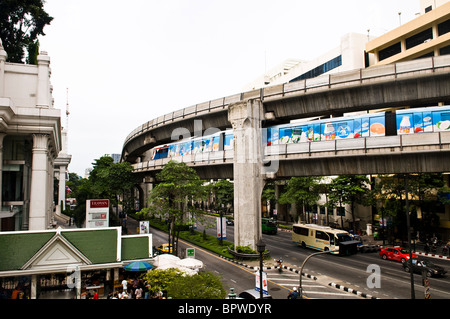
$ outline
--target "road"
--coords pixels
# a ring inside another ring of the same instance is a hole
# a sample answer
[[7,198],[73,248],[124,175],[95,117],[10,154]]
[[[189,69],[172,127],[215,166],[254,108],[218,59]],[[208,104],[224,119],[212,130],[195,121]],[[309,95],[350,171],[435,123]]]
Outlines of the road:
[[[360,253],[352,256],[343,257],[332,255],[323,255],[311,258],[305,266],[304,273],[317,277],[319,282],[327,285],[331,283],[343,286],[376,298],[387,299],[411,299],[411,291],[410,274],[404,271],[401,263],[389,260],[384,260],[380,258],[378,253],[368,253],[364,254]],[[285,264],[294,269],[300,269],[303,262],[307,256],[317,251],[309,249],[304,249],[291,242],[291,232],[280,231],[275,235],[263,235],[263,239],[271,253],[272,258],[282,258]],[[431,299],[450,299],[450,276],[448,273],[444,278],[429,278]],[[422,285],[422,276],[415,274],[414,278],[415,298],[424,299],[425,289]],[[372,270],[375,266],[380,268],[380,285],[370,288],[367,283],[374,285]],[[433,258],[428,258],[438,265],[443,267],[450,273],[450,261]],[[234,226],[227,226],[227,240],[233,242]],[[206,231],[214,236],[215,228],[211,228]],[[314,297],[319,295],[310,293],[309,296]],[[336,299],[340,296],[331,296]],[[202,231],[200,224],[198,229]],[[306,292],[308,297],[308,288]]]
[[[366,297],[373,297],[383,299],[409,299],[411,295],[410,275],[404,271],[400,262],[381,259],[377,253],[367,253],[344,257],[332,255],[322,255],[309,259],[303,271],[309,278],[303,276],[302,280],[305,296],[309,298],[330,299],[357,299],[363,297],[330,286],[331,283],[350,288]],[[299,275],[293,270],[300,270],[301,266],[306,257],[317,251],[302,248],[292,243],[290,232],[279,231],[277,235],[263,235],[263,239],[271,253],[272,258],[282,258],[284,263],[290,270],[285,270],[280,274],[276,269],[267,269],[269,293],[276,299],[286,299],[288,292],[299,284]],[[229,261],[201,248],[196,247],[196,257],[204,262],[206,270],[221,275],[224,286],[227,290],[234,288],[236,292],[254,288],[255,284],[254,269]],[[442,278],[430,278],[430,290],[432,299],[450,299],[450,279],[448,275]],[[414,275],[415,281],[415,298],[424,299],[425,289],[422,285],[422,279],[420,275]],[[154,246],[158,246],[163,243],[167,243],[167,234],[152,228]],[[375,266],[380,268],[379,285],[372,288],[368,286],[368,279],[373,285],[371,268]],[[450,269],[450,261],[433,259],[434,263],[444,267],[448,272]],[[227,241],[233,241],[234,226],[227,226]],[[180,248],[194,247],[191,243],[180,241]],[[206,231],[214,236],[215,228],[211,228]],[[203,231],[203,226],[199,225],[198,230]],[[258,265],[257,261],[254,265]]]

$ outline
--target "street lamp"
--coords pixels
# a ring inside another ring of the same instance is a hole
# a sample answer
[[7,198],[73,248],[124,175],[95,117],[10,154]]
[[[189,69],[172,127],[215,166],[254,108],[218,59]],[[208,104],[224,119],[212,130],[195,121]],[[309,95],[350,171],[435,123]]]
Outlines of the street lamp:
[[265,250],[266,245],[262,238],[258,240],[257,244],[256,242],[257,250],[257,251],[260,255],[260,299],[263,299],[263,254]]
[[340,251],[339,250],[339,249],[335,250],[327,250],[311,254],[305,259],[302,265],[300,270],[299,283],[299,295],[300,299],[303,299],[303,294],[302,281],[302,277],[303,269],[307,261],[311,258],[318,255],[323,254],[331,253]]

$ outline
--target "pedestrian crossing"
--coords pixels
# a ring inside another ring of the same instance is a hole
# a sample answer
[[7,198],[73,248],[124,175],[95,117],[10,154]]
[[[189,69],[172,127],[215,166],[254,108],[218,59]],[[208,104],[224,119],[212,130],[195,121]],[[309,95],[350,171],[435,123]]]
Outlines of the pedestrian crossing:
[[[340,299],[344,298],[349,299],[359,299],[357,296],[341,291],[329,286],[321,284],[317,280],[308,278],[304,276],[302,278],[302,287],[304,296],[310,299]],[[269,290],[270,292],[271,286],[281,286],[289,290],[293,290],[294,287],[299,288],[300,279],[299,274],[285,270],[281,274],[278,270],[275,269],[271,270],[267,270],[267,275]]]

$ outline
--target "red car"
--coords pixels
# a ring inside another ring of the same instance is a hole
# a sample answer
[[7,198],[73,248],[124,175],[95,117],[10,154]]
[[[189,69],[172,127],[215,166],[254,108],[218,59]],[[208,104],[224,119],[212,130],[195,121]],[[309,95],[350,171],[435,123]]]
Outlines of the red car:
[[[379,253],[379,254],[384,260],[389,259],[404,262],[410,258],[409,253],[410,252],[401,247],[384,247]],[[418,256],[416,254],[412,254],[413,258]]]

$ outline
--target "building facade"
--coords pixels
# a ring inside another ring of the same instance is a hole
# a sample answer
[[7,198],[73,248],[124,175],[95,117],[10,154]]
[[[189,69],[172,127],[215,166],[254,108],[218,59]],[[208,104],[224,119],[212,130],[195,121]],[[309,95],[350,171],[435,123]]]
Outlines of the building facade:
[[[67,168],[71,158],[63,149],[61,118],[61,110],[55,109],[52,95],[50,59],[46,52],[41,52],[37,59],[37,65],[30,65],[6,62],[7,55],[0,40],[0,184],[1,188],[0,197],[0,231],[37,230],[43,230],[52,226],[52,219],[54,211],[60,201],[65,202],[65,184]],[[58,195],[54,194],[55,173],[59,182]]]
[[317,77],[324,74],[329,74],[353,70],[361,68],[365,68],[368,63],[364,52],[366,43],[368,42],[368,35],[353,33],[349,33],[341,37],[340,45],[315,59],[310,61],[304,61],[297,59],[290,59],[286,60],[279,65],[269,70],[264,74],[245,86],[243,92],[261,88],[266,86],[270,86],[306,79]]
[[395,29],[367,43],[366,47],[366,51],[374,57],[371,65],[384,65],[428,57],[444,55],[450,54],[450,1],[421,0],[421,12],[419,16],[410,22],[406,23]]

